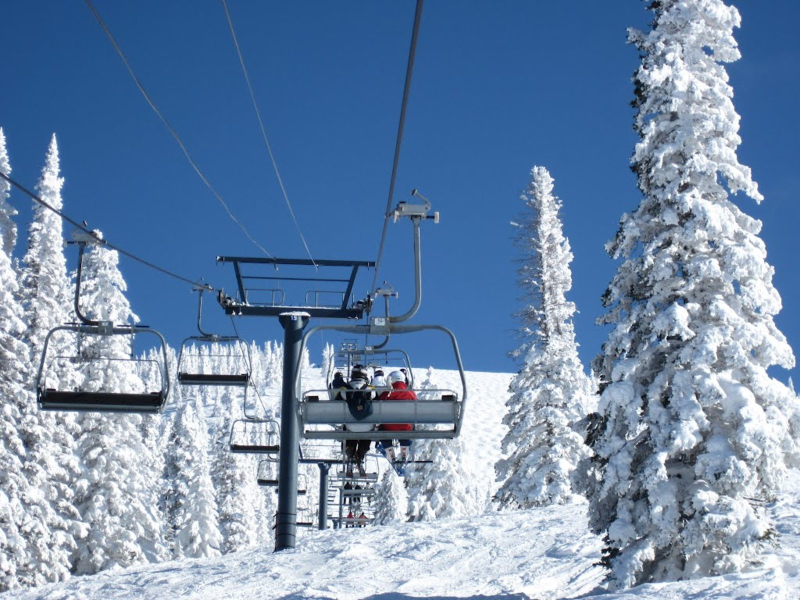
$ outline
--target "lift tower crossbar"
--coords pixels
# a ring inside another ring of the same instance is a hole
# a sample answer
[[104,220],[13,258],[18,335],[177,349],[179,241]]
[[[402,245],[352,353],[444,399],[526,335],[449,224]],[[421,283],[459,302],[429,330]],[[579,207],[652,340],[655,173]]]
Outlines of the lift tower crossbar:
[[[313,318],[360,319],[367,306],[361,301],[351,302],[356,278],[359,268],[375,268],[375,261],[322,260],[252,257],[217,256],[217,263],[233,263],[238,289],[238,299],[220,292],[219,301],[226,314],[236,316],[279,316],[283,313],[301,310]],[[335,284],[336,290],[307,289],[302,302],[289,303],[285,300],[286,287],[290,283],[307,283],[313,286]],[[289,275],[304,267],[311,267],[315,270],[312,275],[293,276]],[[324,276],[325,273],[346,271],[350,273],[339,277]],[[275,282],[278,287],[269,288],[270,282]],[[325,297],[333,297],[329,302]]]

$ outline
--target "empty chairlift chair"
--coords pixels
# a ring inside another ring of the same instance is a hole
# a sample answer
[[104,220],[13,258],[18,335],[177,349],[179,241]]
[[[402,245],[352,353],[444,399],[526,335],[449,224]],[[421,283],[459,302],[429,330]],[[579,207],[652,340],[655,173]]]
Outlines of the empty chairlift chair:
[[194,288],[199,292],[197,326],[199,334],[185,339],[181,345],[178,361],[178,382],[184,386],[229,386],[247,388],[251,381],[252,364],[249,345],[238,336],[221,336],[203,331],[201,323],[202,311],[202,295],[206,288]]
[[270,419],[250,419],[246,418],[235,420],[232,425],[229,443],[230,452],[237,453],[264,454],[277,455],[279,451],[280,429],[277,421]]
[[273,460],[261,460],[258,465],[257,474],[257,483],[259,486],[272,487],[278,487],[278,471],[277,462]]
[[[169,380],[167,366],[166,342],[160,333],[145,326],[117,325],[110,322],[90,319],[82,314],[79,305],[84,248],[87,243],[97,242],[96,238],[86,236],[79,240],[79,262],[75,296],[75,311],[81,323],[70,323],[53,328],[45,338],[36,383],[38,409],[48,411],[81,411],[127,413],[158,413],[164,408],[169,392]],[[134,356],[134,338],[143,336],[155,342],[147,358]]]

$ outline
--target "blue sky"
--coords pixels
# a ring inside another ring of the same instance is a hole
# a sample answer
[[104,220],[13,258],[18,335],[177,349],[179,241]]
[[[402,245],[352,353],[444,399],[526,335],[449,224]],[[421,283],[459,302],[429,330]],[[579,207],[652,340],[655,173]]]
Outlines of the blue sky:
[[[600,297],[617,266],[603,251],[622,213],[634,209],[640,198],[628,163],[634,144],[631,75],[638,64],[637,51],[626,43],[626,27],[646,27],[651,17],[645,2],[428,1],[424,7],[395,200],[418,188],[442,215],[440,225],[423,225],[423,305],[414,322],[443,324],[455,332],[468,370],[516,371],[507,353],[518,345],[514,312],[520,308],[511,222],[524,207],[519,199],[534,164],[549,168],[564,204],[562,219],[574,252],[572,300],[577,304],[576,330],[585,364],[599,351],[606,333],[593,322],[602,311]],[[6,3],[0,49],[3,64],[0,121],[6,134],[14,178],[32,188],[39,176],[50,135],[55,131],[60,144],[65,213],[103,231],[114,244],[185,276],[233,291],[233,269],[215,264],[216,255],[262,256],[205,187],[134,84],[85,3],[73,2]],[[375,260],[382,229],[415,2],[248,2],[229,0],[229,9],[289,197],[314,258]],[[94,2],[149,94],[182,138],[194,159],[258,242],[275,256],[306,257],[269,162],[220,1],[128,2]],[[800,90],[800,48],[796,33],[800,7],[788,0],[739,0],[743,24],[736,34],[744,58],[728,67],[741,120],[740,161],[751,167],[766,199],[760,206],[743,197],[739,205],[764,222],[763,235],[784,307],[776,322],[794,348],[800,348],[800,287],[795,268],[800,153],[796,99]],[[194,331],[196,301],[188,286],[123,258],[122,268],[135,312],[175,344]],[[402,313],[412,304],[411,225],[391,224],[379,279],[389,281],[400,293],[392,312]],[[416,366],[452,367],[446,344],[404,336],[391,345],[408,349]],[[254,340],[282,339],[276,319],[238,319],[239,332]],[[207,302],[207,328],[231,331],[215,303]],[[20,209],[20,229],[25,228],[31,202],[15,191],[10,201]],[[366,294],[372,273],[357,285]]]

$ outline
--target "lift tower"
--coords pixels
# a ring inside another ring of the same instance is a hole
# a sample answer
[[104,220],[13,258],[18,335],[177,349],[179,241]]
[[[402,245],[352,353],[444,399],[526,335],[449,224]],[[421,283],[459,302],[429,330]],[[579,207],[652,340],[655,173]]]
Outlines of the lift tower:
[[[278,500],[275,551],[295,548],[297,521],[297,495],[299,448],[299,427],[296,395],[294,381],[300,365],[304,329],[311,318],[342,319],[361,319],[369,307],[370,299],[353,301],[353,290],[359,268],[374,268],[376,263],[369,261],[319,260],[301,259],[230,257],[217,257],[217,262],[233,264],[238,290],[235,298],[219,292],[218,300],[226,314],[233,316],[248,316],[277,317],[284,330],[284,353],[279,457]],[[305,290],[302,301],[288,302],[287,295],[309,285],[320,286]],[[347,276],[332,276],[344,270],[350,271]]]

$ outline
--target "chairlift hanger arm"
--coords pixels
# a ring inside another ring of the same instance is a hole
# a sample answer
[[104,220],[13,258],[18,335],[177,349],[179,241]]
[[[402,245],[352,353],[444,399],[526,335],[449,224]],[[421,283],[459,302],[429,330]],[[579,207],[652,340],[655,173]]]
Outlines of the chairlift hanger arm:
[[402,217],[407,217],[411,220],[413,228],[414,268],[415,277],[414,281],[415,297],[412,307],[403,315],[388,318],[389,322],[396,323],[405,321],[413,317],[418,312],[422,298],[422,281],[421,240],[420,223],[424,220],[432,219],[435,223],[439,223],[439,213],[435,212],[432,216],[428,214],[431,208],[431,203],[415,189],[411,192],[413,196],[421,197],[425,204],[411,204],[404,201],[400,201],[392,213],[395,221]]

